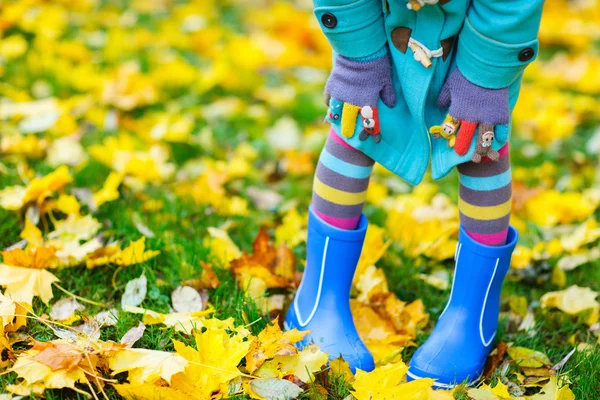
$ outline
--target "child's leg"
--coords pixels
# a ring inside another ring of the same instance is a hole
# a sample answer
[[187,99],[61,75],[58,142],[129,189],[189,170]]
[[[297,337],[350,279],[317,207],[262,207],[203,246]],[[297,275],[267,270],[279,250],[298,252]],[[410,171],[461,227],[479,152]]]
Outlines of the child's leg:
[[469,162],[458,166],[460,182],[459,193],[459,209],[461,225],[474,240],[482,244],[496,246],[504,245],[507,238],[512,200],[512,184],[508,145],[499,150],[500,156],[499,161],[492,161],[477,163]]
[[364,154],[348,145],[332,130],[321,153],[315,174],[312,199],[312,206],[316,214],[329,224],[341,229],[351,230],[356,229],[364,206],[368,184],[374,161]]
[[353,371],[357,368],[370,372],[374,367],[374,359],[360,338],[354,323],[350,307],[350,295],[353,278],[363,245],[368,223],[362,211],[373,163],[369,157],[345,143],[335,132],[331,131],[321,154],[315,175],[312,202],[308,218],[306,248],[306,262],[303,277],[295,296],[287,312],[284,326],[288,329],[310,330],[309,334],[296,345],[303,347],[309,343],[314,342],[333,359],[342,355]]
[[511,185],[511,173],[507,146],[499,150],[500,160],[477,164],[470,162],[458,166],[460,180],[459,205],[461,225],[455,258],[455,272],[449,301],[426,342],[416,351],[411,360],[407,376],[411,379],[426,377],[436,379],[434,386],[443,388],[456,385],[467,380],[471,382],[479,380],[487,357],[494,347],[500,309],[500,295],[503,281],[510,267],[510,260],[518,239],[517,231],[509,225],[512,192]]

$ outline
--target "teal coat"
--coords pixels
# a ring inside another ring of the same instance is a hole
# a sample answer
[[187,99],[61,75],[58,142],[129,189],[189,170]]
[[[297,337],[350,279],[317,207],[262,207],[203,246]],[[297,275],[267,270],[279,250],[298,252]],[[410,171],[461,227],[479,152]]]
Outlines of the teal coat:
[[[422,180],[431,157],[433,178],[438,179],[449,173],[454,166],[470,160],[475,147],[476,134],[468,154],[461,156],[447,146],[445,139],[435,139],[428,133],[431,126],[440,125],[448,110],[437,108],[436,101],[446,78],[456,66],[471,83],[488,88],[500,88],[509,86],[510,108],[514,107],[518,96],[522,75],[526,66],[536,58],[538,51],[537,37],[544,0],[442,0],[438,3],[424,6],[418,11],[407,9],[407,0],[314,0],[316,16],[335,53],[352,58],[370,57],[384,47],[388,47],[393,63],[393,80],[397,98],[396,106],[390,109],[380,99],[378,104],[382,138],[379,144],[370,139],[364,141],[358,140],[363,124],[358,117],[354,136],[348,139],[341,135],[338,123],[332,126],[343,139],[410,183],[417,184]],[[444,57],[431,58],[432,66],[427,69],[415,58],[411,49],[406,47],[408,35],[432,51],[445,46]],[[493,148],[498,149],[508,142],[511,126],[497,126]]]

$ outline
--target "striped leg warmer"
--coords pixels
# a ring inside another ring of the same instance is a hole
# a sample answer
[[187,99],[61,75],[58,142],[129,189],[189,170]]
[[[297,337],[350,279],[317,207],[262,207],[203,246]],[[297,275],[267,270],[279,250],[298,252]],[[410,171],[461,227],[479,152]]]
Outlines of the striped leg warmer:
[[341,229],[352,230],[357,227],[365,201],[367,189],[374,161],[366,155],[345,143],[332,129],[328,137],[324,148],[321,153],[315,174],[312,199],[312,206],[315,212],[326,222]]
[[500,157],[499,161],[483,161],[479,164],[470,162],[458,166],[460,184],[459,189],[459,211],[461,225],[473,239],[480,243],[493,246],[504,245],[507,237],[512,203],[512,183],[508,144],[499,150]]

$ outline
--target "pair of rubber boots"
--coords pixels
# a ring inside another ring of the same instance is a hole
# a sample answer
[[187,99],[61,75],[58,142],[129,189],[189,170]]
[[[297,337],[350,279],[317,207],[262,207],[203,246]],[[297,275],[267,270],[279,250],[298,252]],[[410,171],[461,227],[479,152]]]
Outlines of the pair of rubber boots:
[[[450,298],[432,333],[425,343],[416,351],[409,364],[407,379],[433,378],[437,388],[448,388],[464,382],[474,382],[480,378],[486,359],[492,348],[498,324],[501,286],[510,266],[510,259],[517,241],[517,231],[510,227],[506,245],[495,247],[483,245],[474,241],[461,227],[455,257],[456,266]],[[342,356],[354,371],[358,369],[370,371],[375,367],[373,357],[360,339],[353,321],[349,303],[353,277],[362,249],[368,223],[366,217],[362,216],[356,230],[342,230],[327,224],[310,207],[309,212],[306,264],[303,278],[285,319],[285,328],[312,331],[298,346],[315,343],[333,359]]]

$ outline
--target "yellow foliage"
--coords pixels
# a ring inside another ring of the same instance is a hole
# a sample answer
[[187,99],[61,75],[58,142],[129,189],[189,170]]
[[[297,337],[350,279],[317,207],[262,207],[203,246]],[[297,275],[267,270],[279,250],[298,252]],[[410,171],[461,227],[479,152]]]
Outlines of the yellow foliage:
[[53,296],[52,289],[52,283],[60,280],[57,277],[44,269],[38,269],[23,267],[12,266],[4,264],[0,264],[0,285],[5,287],[4,295],[17,302],[22,302],[31,305],[34,297],[39,296],[42,301],[47,304]]
[[543,227],[550,227],[559,224],[565,224],[583,220],[589,217],[598,206],[598,200],[584,193],[576,192],[570,192],[562,193],[555,190],[548,190],[539,193],[528,200],[526,203],[523,211],[528,220]]
[[588,288],[584,288],[574,285],[562,291],[550,292],[543,295],[540,301],[543,308],[548,307],[557,308],[568,314],[574,315],[587,310],[591,310],[591,320],[589,317],[587,323],[591,325],[598,322],[598,314],[600,310],[600,304],[596,299],[599,294]]
[[178,354],[154,350],[131,348],[125,348],[117,351],[109,360],[109,366],[115,375],[116,374],[127,371],[129,381],[134,384],[152,383],[161,378],[170,383],[172,376],[184,370],[188,364],[185,358]]
[[145,245],[145,237],[142,237],[136,241],[132,241],[129,246],[123,249],[118,249],[118,247],[114,247],[106,254],[100,253],[98,257],[91,257],[87,259],[87,267],[91,268],[109,263],[113,263],[120,266],[127,266],[145,262],[157,256],[161,252],[157,250],[146,250]]
[[189,363],[183,373],[176,374],[173,378],[172,386],[190,394],[197,398],[210,398],[213,393],[218,391],[232,379],[241,375],[237,366],[249,349],[250,341],[244,341],[242,335],[230,335],[222,329],[207,329],[204,333],[195,332],[194,337],[196,349],[174,340],[175,351]]

